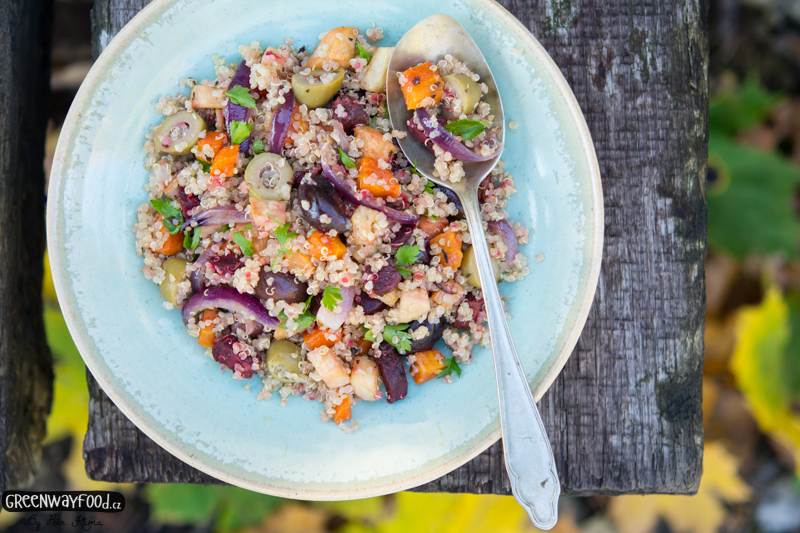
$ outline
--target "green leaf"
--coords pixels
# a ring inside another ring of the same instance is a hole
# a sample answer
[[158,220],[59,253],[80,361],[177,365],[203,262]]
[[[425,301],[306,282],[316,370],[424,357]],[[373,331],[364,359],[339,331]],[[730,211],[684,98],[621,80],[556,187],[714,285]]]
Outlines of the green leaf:
[[420,256],[420,249],[419,245],[403,245],[396,251],[395,257],[398,265],[411,264],[416,263]]
[[719,91],[711,96],[709,104],[709,129],[729,135],[746,130],[762,122],[782,98],[781,94],[767,92],[761,84],[757,75],[749,75],[741,85],[724,91]]
[[179,232],[182,224],[182,221],[175,225],[170,219],[165,218],[161,221],[170,234],[173,235]]
[[444,128],[455,135],[461,136],[463,140],[470,140],[484,132],[485,128],[491,126],[490,122],[467,119],[463,119],[445,125]]
[[342,163],[347,167],[350,168],[355,168],[356,166],[345,152],[339,147],[338,148],[338,149]]
[[[784,156],[776,153],[765,153],[755,149],[743,146],[721,134],[711,132],[709,139],[708,179],[706,186],[706,195],[708,214],[708,240],[710,247],[727,253],[737,258],[743,258],[750,253],[782,253],[791,258],[798,257],[797,243],[800,239],[800,222],[793,206],[793,197],[800,184],[800,170],[789,162]],[[671,202],[673,213],[702,209],[702,205],[688,204],[680,198],[672,198]],[[681,230],[679,226],[678,231],[691,232],[692,228]]]
[[342,301],[341,290],[338,286],[329,285],[324,288],[322,301],[322,305],[330,311],[334,311],[339,302]]
[[359,42],[356,42],[356,52],[358,56],[365,59],[369,62],[371,60],[372,56],[369,52],[367,52]]
[[[313,324],[316,319],[315,315],[312,314],[309,309],[312,296],[310,296],[306,301],[303,313],[294,319],[296,326],[295,331],[301,331],[307,329]],[[287,329],[286,321],[288,321],[288,317],[282,309],[278,316],[282,321],[280,328],[283,329]]]
[[391,325],[386,324],[382,333],[383,340],[392,345],[401,352],[408,352],[411,348],[411,334],[405,330],[409,329],[409,324]]
[[[168,230],[172,234],[176,234],[183,222],[183,218],[181,210],[173,205],[171,202],[160,198],[151,199],[150,201],[151,206],[164,217],[163,221]],[[167,219],[178,219],[177,227]],[[178,228],[174,230],[170,228]]]
[[209,173],[211,169],[211,163],[201,160],[197,159],[200,164],[204,172]]
[[373,343],[377,341],[377,339],[370,329],[368,329],[365,334],[365,339]]
[[432,194],[436,193],[435,192],[434,187],[434,183],[430,180],[428,180],[423,191]]
[[236,531],[240,531],[244,528],[250,528],[257,527],[282,504],[283,500],[277,497],[257,493],[231,486],[217,486],[213,488],[219,497],[219,513],[215,521],[214,531],[218,533],[224,533]]
[[256,140],[253,146],[253,151],[255,155],[258,155],[265,152],[265,147],[262,141],[260,140]]
[[233,234],[233,240],[235,244],[239,245],[243,253],[248,256],[252,256],[254,252],[253,245],[251,241],[244,237],[243,233],[240,231]]
[[404,277],[405,277],[409,276],[412,272],[412,270],[399,266],[395,266],[396,270]]
[[195,250],[199,244],[201,236],[200,228],[195,228],[191,231],[187,231],[184,236],[184,247],[191,250]]
[[145,497],[149,503],[149,510],[152,519],[158,523],[175,525],[198,524],[208,523],[214,515],[220,502],[220,498],[211,486],[188,484],[153,484],[145,486]]
[[454,355],[449,358],[444,360],[443,363],[445,364],[446,368],[439,373],[438,378],[442,378],[452,374],[454,371],[458,377],[461,378],[461,369]]
[[244,122],[238,121],[233,121],[230,123],[231,135],[231,143],[234,145],[239,145],[248,138],[253,128],[253,124],[248,124]]
[[246,87],[237,85],[226,93],[226,97],[232,102],[247,108],[255,109],[256,105],[255,100],[250,93],[250,91]]

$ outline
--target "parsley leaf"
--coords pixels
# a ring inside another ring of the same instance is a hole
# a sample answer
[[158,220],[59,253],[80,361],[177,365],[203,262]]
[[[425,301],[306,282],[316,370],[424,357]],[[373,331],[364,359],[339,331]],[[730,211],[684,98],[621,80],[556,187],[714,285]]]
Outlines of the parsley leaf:
[[417,262],[421,254],[419,245],[406,245],[399,247],[395,255],[396,262],[395,267],[404,277],[411,274],[411,270],[403,267],[400,265],[412,265]]
[[365,59],[369,62],[371,60],[372,56],[359,42],[356,42],[356,52],[358,56]]
[[[296,326],[295,331],[301,331],[307,329],[315,322],[316,318],[309,310],[310,304],[313,296],[310,296],[306,301],[303,313],[294,318]],[[282,309],[278,316],[283,321],[279,327],[282,329],[287,329],[286,321],[288,321],[288,317]]]
[[240,144],[248,138],[253,128],[253,124],[248,124],[244,122],[238,121],[233,121],[230,123],[231,135],[231,142],[234,146]]
[[254,99],[250,93],[249,89],[243,86],[238,85],[227,91],[226,96],[229,100],[235,104],[237,104],[247,108],[256,109],[256,104]]
[[253,153],[256,155],[263,153],[266,151],[265,147],[262,141],[261,140],[257,140],[253,145]]
[[428,180],[423,191],[431,194],[435,194],[434,185],[434,183],[430,180]]
[[491,126],[490,122],[467,119],[463,119],[445,125],[444,128],[449,132],[461,136],[463,140],[471,140],[483,132],[485,128]]
[[[168,201],[158,198],[150,200],[151,206],[164,217],[162,221],[165,227],[170,234],[173,235],[179,232],[180,228],[184,221],[180,209],[175,207]],[[172,220],[177,219],[177,224]]]
[[384,341],[396,347],[401,352],[408,352],[411,348],[411,336],[410,332],[406,331],[409,327],[409,324],[389,325],[385,325],[382,334]]
[[338,286],[329,285],[325,287],[322,300],[322,305],[330,311],[334,311],[340,301],[342,301],[341,290]]
[[200,228],[198,227],[191,231],[187,231],[184,236],[184,247],[190,250],[195,250],[199,244],[200,239],[201,235]]
[[454,355],[449,358],[444,360],[443,362],[445,365],[447,367],[438,374],[438,378],[442,378],[446,376],[451,375],[454,370],[456,374],[460,379],[461,375],[461,369]]
[[197,159],[200,164],[204,172],[209,173],[211,169],[211,163],[201,160]]
[[278,226],[274,232],[275,236],[279,243],[280,247],[276,256],[273,260],[271,267],[272,268],[283,253],[291,253],[291,251],[286,248],[286,241],[299,235],[293,232],[289,232],[290,224],[289,222],[282,225],[271,215],[268,215],[273,222]]
[[252,225],[248,224],[242,231],[234,233],[233,240],[235,244],[239,245],[243,253],[248,256],[252,256],[254,252],[253,245],[251,241],[244,237],[243,231],[247,230],[252,229]]
[[374,335],[371,330],[368,329],[365,334],[365,339],[373,343],[377,341],[376,337]]
[[349,168],[355,168],[356,166],[345,152],[339,147],[338,149],[341,160],[344,165]]

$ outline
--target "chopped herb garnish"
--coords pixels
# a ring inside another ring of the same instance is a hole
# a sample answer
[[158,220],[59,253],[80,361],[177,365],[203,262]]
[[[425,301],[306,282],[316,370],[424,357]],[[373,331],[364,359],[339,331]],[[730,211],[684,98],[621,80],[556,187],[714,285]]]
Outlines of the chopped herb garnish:
[[461,369],[456,360],[455,355],[447,359],[444,359],[443,363],[447,367],[438,374],[438,378],[442,378],[452,374],[454,371],[458,377],[461,378]]
[[[315,322],[316,318],[309,310],[311,300],[313,299],[310,295],[306,301],[303,313],[294,318],[294,321],[296,325],[295,331],[301,331],[307,329]],[[286,321],[288,321],[288,317],[282,309],[278,316],[282,321],[280,328],[283,329],[287,329]]]
[[202,160],[198,160],[204,172],[209,173],[211,169],[211,163]]
[[428,180],[423,191],[431,194],[435,194],[434,185],[434,183],[430,180]]
[[240,246],[242,253],[248,256],[252,256],[254,252],[253,243],[245,237],[244,238],[243,231],[252,229],[252,225],[248,224],[243,230],[238,232],[234,233],[233,238],[234,243]]
[[248,124],[244,122],[237,121],[233,121],[230,123],[231,135],[231,143],[234,145],[239,145],[249,137],[251,132],[253,128],[253,124]]
[[329,285],[324,288],[322,301],[322,305],[330,311],[334,311],[340,301],[342,301],[341,290],[338,286]]
[[365,339],[373,343],[377,341],[376,337],[373,335],[372,331],[368,329],[366,332],[365,337]]
[[199,226],[191,231],[187,231],[184,236],[184,247],[190,250],[195,250],[199,244],[201,234]]
[[[169,233],[173,235],[179,232],[184,221],[180,209],[175,207],[171,203],[160,198],[156,198],[149,201],[154,209],[163,216],[162,222]],[[177,222],[173,222],[173,220],[177,220]]]
[[467,119],[463,119],[445,125],[444,128],[449,132],[461,136],[463,140],[470,140],[484,132],[485,128],[490,126],[491,122]]
[[349,168],[355,168],[356,166],[352,161],[348,155],[339,147],[338,149],[340,157],[341,160],[344,165]]
[[247,108],[255,109],[256,105],[255,100],[250,93],[250,91],[246,87],[238,85],[226,92],[226,97],[232,102]]
[[273,222],[278,226],[275,230],[274,234],[279,243],[280,247],[276,256],[273,260],[271,267],[272,268],[283,253],[291,253],[291,251],[286,248],[286,241],[299,235],[289,231],[290,223],[288,222],[282,225],[271,215],[268,215]]
[[365,59],[369,62],[371,60],[372,56],[359,42],[356,42],[356,52],[358,56]]
[[260,140],[256,140],[253,145],[253,151],[255,155],[257,155],[265,152],[266,150],[264,145],[262,141]]
[[226,224],[222,226],[221,231],[223,233],[229,230],[230,228],[231,227],[227,224]]
[[405,245],[398,248],[398,249],[395,255],[396,262],[395,267],[404,277],[411,274],[411,269],[403,268],[402,265],[412,265],[417,262],[421,254],[419,245]]
[[438,221],[439,217],[434,215],[427,215],[428,217],[434,221]]
[[[383,340],[398,349],[398,351],[405,353],[411,350],[411,334],[406,330],[409,328],[409,324],[400,324],[398,325],[385,325],[382,334]],[[373,342],[375,342],[375,337],[369,329],[364,337]]]

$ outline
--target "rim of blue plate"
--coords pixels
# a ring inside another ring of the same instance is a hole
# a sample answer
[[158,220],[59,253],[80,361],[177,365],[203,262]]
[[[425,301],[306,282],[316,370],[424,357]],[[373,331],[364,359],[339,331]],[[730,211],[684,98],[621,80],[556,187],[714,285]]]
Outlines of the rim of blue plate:
[[[501,437],[499,422],[486,436],[458,456],[417,475],[366,489],[330,491],[289,489],[285,487],[249,480],[205,462],[168,435],[151,426],[116,390],[118,386],[110,370],[94,350],[82,327],[80,310],[71,297],[65,250],[56,245],[61,237],[58,216],[64,206],[60,194],[69,142],[73,137],[93,88],[112,65],[117,55],[124,50],[142,29],[176,0],[154,0],[134,17],[110,42],[91,69],[76,96],[62,127],[54,158],[48,191],[47,226],[49,257],[55,289],[70,333],[87,366],[102,389],[122,412],[144,433],[167,451],[193,467],[222,481],[255,491],[288,498],[315,500],[357,499],[382,495],[409,489],[437,479],[461,466],[484,451]],[[603,244],[604,211],[599,167],[588,126],[573,93],[558,67],[539,42],[517,18],[493,0],[475,0],[481,7],[501,20],[540,62],[565,105],[579,138],[588,169],[592,210],[587,215],[591,220],[589,263],[583,292],[575,298],[579,301],[575,318],[566,333],[564,344],[548,368],[537,374],[538,382],[531,391],[537,402],[551,385],[568,360],[581,334],[593,302],[599,279]]]

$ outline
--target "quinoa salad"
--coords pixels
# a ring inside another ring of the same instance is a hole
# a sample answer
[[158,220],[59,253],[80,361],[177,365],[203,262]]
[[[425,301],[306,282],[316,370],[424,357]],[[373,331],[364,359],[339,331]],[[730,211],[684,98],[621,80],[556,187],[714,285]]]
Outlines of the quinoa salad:
[[[405,133],[391,129],[386,104],[386,74],[393,47],[379,45],[383,30],[339,27],[322,34],[312,52],[288,39],[282,45],[263,48],[257,41],[239,47],[235,63],[214,55],[214,80],[183,79],[179,95],[161,97],[155,107],[162,118],[145,138],[148,201],[139,207],[133,229],[144,276],[159,286],[164,308],[180,312],[188,333],[229,376],[249,384],[258,379],[260,401],[276,395],[284,406],[292,395],[321,402],[322,422],[332,420],[347,432],[356,429],[359,402],[402,401],[411,387],[435,381],[453,383],[470,364],[475,345],[490,346],[480,284],[468,229],[458,196],[420,175],[397,147]],[[436,155],[436,176],[455,182],[464,176],[463,162],[488,159],[499,147],[490,107],[480,99],[487,89],[467,66],[448,55],[435,63],[423,63],[398,75],[408,108],[415,110],[408,131]],[[518,246],[528,242],[528,229],[508,219],[506,203],[515,190],[513,179],[500,163],[480,187],[481,208],[497,282],[515,282],[530,273]],[[434,348],[440,338],[448,348],[446,355]]]

